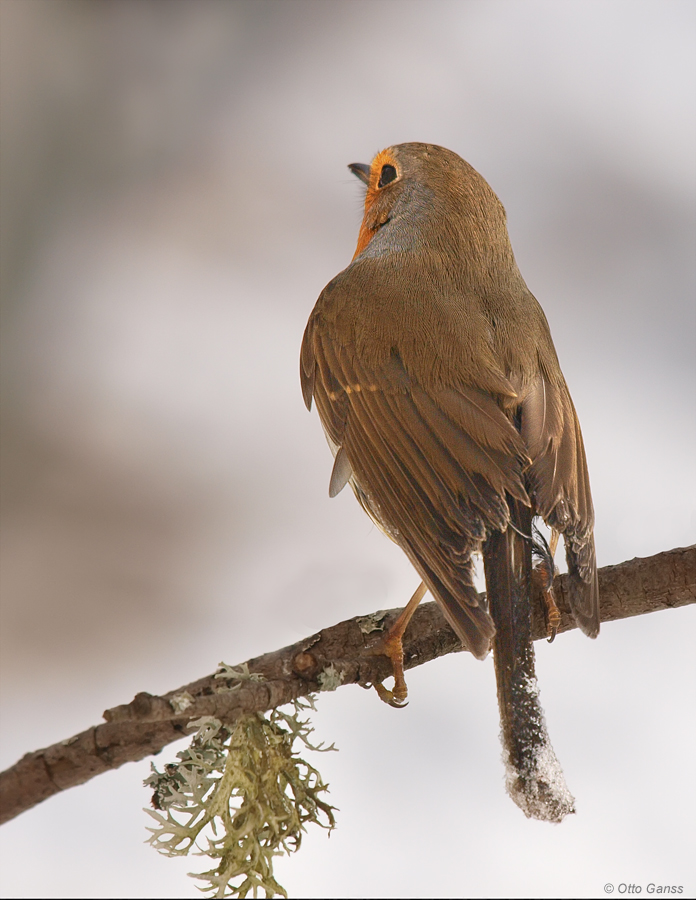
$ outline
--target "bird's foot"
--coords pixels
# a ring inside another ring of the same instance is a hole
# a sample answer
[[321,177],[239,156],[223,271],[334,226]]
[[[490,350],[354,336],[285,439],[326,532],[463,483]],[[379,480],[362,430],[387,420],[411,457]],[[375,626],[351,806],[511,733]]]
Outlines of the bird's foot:
[[557,633],[561,620],[561,614],[559,609],[555,602],[555,598],[552,587],[551,587],[543,593],[545,604],[547,631],[547,638],[549,643],[552,643]]
[[536,540],[534,544],[533,551],[538,560],[531,574],[543,597],[545,606],[545,615],[548,643],[553,642],[561,621],[561,613],[555,601],[555,596],[553,590],[553,581],[556,573],[554,561],[554,556],[560,534],[552,528],[550,542],[547,544],[540,532],[536,531]]
[[553,642],[561,621],[561,613],[556,603],[553,588],[553,570],[547,560],[543,560],[534,567],[533,576],[543,598],[547,637],[549,643]]
[[412,596],[407,606],[403,609],[390,629],[370,651],[372,655],[385,655],[391,660],[393,669],[394,685],[391,691],[380,682],[373,685],[382,701],[395,708],[402,708],[407,705],[406,700],[408,692],[404,674],[404,657],[402,639],[407,626],[427,589],[422,582]]
[[391,629],[372,649],[371,654],[387,656],[392,662],[394,682],[393,689],[389,690],[380,682],[374,682],[374,687],[382,701],[395,708],[402,708],[407,705],[408,690],[405,679],[403,662],[404,662],[402,639],[400,634],[394,634]]

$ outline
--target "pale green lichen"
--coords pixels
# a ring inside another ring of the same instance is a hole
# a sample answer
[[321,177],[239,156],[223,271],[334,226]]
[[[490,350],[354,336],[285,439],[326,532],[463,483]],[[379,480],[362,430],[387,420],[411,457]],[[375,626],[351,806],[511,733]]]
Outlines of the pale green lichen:
[[183,692],[183,693],[175,695],[171,698],[169,702],[175,712],[180,713],[184,711],[194,704],[195,701],[192,695],[188,692]]
[[377,611],[377,612],[364,616],[356,618],[356,622],[363,634],[369,634],[375,631],[384,631],[385,627],[385,620],[388,615],[388,611]]
[[335,691],[342,683],[344,679],[344,673],[339,671],[332,663],[317,675],[317,680],[321,691],[326,692]]
[[241,682],[246,681],[261,682],[266,679],[261,673],[250,673],[246,662],[236,668],[224,662],[218,663],[218,670],[214,677],[217,679],[225,679],[238,682],[231,686],[221,686],[216,690],[219,693],[236,690],[241,686]]
[[293,701],[294,711],[273,710],[268,716],[258,713],[245,715],[230,730],[214,717],[204,717],[190,724],[198,728],[190,747],[177,754],[179,762],[167,765],[161,773],[152,765],[152,774],[144,783],[154,789],[153,810],[146,810],[157,822],[148,841],[159,851],[170,856],[186,855],[190,850],[211,857],[217,864],[210,871],[192,876],[207,882],[202,890],[211,892],[210,897],[256,897],[261,889],[267,897],[288,895],[273,877],[273,857],[298,850],[307,824],[314,823],[330,830],[335,826],[334,809],[319,796],[328,790],[318,771],[292,749],[297,738],[311,750],[331,750],[335,747],[312,746],[309,738],[313,730],[309,720],[300,718],[301,711],[315,708],[311,696],[307,702]]

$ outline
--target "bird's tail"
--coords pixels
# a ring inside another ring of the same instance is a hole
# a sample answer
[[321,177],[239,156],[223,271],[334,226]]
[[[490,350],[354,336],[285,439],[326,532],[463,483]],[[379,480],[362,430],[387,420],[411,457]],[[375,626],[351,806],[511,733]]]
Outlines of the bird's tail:
[[535,670],[535,659],[531,631],[531,569],[532,565],[531,510],[518,501],[508,497],[511,514],[511,524],[505,532],[494,532],[484,545],[483,554],[489,608],[496,630],[493,645],[507,790],[514,801],[528,817],[558,823],[567,815],[574,812],[574,799],[567,788],[563,773],[549,739],[542,709],[539,702]]

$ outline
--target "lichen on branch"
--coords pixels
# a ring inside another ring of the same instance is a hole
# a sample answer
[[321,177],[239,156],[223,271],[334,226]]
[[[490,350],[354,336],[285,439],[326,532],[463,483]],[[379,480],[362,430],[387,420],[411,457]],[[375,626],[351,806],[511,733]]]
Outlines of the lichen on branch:
[[[213,859],[214,867],[192,876],[205,882],[203,888],[213,898],[257,896],[261,889],[267,897],[288,896],[273,874],[273,857],[299,850],[307,824],[316,824],[330,831],[335,827],[334,808],[321,797],[328,789],[317,769],[298,755],[295,741],[316,752],[336,748],[312,745],[310,738],[313,730],[309,719],[299,717],[306,709],[315,709],[313,696],[271,711],[268,715],[256,712],[241,717],[233,727],[225,727],[220,720],[209,716],[190,722],[197,730],[189,747],[177,754],[178,762],[167,764],[161,772],[154,767],[145,784],[153,789],[152,809],[145,810],[156,822],[148,842],[166,856],[181,856],[192,851]],[[255,677],[225,665],[219,675],[240,681]]]

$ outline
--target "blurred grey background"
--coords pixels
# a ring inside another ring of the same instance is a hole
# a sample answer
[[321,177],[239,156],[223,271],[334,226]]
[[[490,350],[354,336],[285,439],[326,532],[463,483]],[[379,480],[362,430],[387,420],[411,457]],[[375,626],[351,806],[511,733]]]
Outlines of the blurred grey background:
[[[166,691],[228,663],[285,645],[346,617],[404,603],[418,581],[399,551],[374,529],[348,492],[329,502],[330,457],[316,415],[306,414],[298,385],[298,351],[306,319],[323,285],[351,260],[361,216],[361,188],[345,167],[393,143],[418,140],[444,144],[479,168],[506,205],[519,268],[545,309],[583,427],[594,488],[600,566],[694,542],[695,12],[694,2],[478,0],[229,0],[1,0],[3,517],[2,556],[2,764],[95,724],[104,708],[129,700],[138,690]],[[340,811],[337,832],[309,834],[298,856],[278,862],[278,877],[294,897],[602,897],[605,883],[679,884],[693,897],[694,610],[685,609],[606,626],[595,643],[575,633],[538,647],[540,683],[552,738],[579,811],[560,827],[527,821],[504,793],[492,664],[457,655],[409,673],[410,706],[395,712],[356,687],[321,697],[314,719],[319,737],[341,748],[317,761]],[[199,897],[187,873],[206,860],[164,860],[144,844],[147,760],[55,797],[1,829],[4,897]]]

